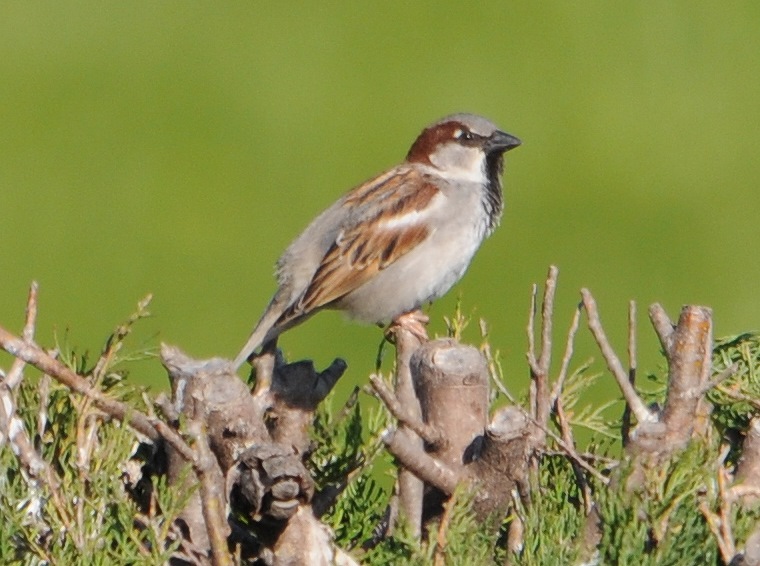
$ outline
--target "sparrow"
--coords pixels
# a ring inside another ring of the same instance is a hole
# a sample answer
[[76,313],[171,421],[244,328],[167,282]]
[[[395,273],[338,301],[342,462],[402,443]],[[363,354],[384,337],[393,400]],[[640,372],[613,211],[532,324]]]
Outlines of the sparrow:
[[277,262],[276,273],[279,287],[233,364],[236,370],[261,346],[273,343],[279,335],[324,309],[339,310],[360,321],[379,324],[395,321],[402,323],[422,306],[444,295],[464,274],[481,243],[498,226],[504,206],[501,179],[505,152],[520,145],[519,139],[498,129],[491,121],[477,115],[462,113],[448,116],[425,128],[414,142],[402,163],[354,188],[314,219],[286,250]]

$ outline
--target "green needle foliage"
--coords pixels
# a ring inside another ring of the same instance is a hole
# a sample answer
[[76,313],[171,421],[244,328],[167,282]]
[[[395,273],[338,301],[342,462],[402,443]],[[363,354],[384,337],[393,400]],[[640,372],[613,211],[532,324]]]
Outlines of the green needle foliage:
[[[109,420],[80,397],[57,385],[51,385],[45,430],[34,439],[36,448],[61,481],[56,491],[19,469],[18,461],[6,442],[0,452],[0,513],[3,518],[3,527],[0,531],[0,555],[4,564],[78,564],[87,556],[88,564],[164,564],[176,546],[172,522],[185,503],[186,495],[181,497],[160,480],[152,488],[153,509],[141,510],[128,494],[123,481],[126,466],[137,445],[134,433],[120,422]],[[31,380],[20,385],[18,413],[30,431],[36,430],[37,411],[40,406],[39,389]],[[138,403],[137,390],[128,391],[113,380],[105,392]]]
[[[738,550],[760,521],[760,507],[739,504],[727,496],[734,468],[741,455],[743,435],[751,419],[760,413],[760,335],[748,333],[717,341],[714,352],[714,375],[733,367],[735,371],[715,386],[707,395],[713,406],[708,434],[693,439],[686,449],[669,459],[641,466],[619,445],[620,421],[609,422],[607,406],[583,404],[583,393],[598,376],[587,361],[568,374],[561,398],[567,420],[575,433],[587,435],[586,459],[599,473],[595,475],[576,468],[550,435],[546,453],[538,457],[528,487],[530,501],[520,499],[507,517],[478,520],[472,510],[473,495],[465,485],[453,497],[439,523],[432,523],[418,541],[400,523],[390,537],[379,536],[387,514],[393,465],[379,437],[392,422],[386,411],[357,389],[337,411],[332,395],[321,405],[312,428],[313,445],[307,462],[319,496],[327,497],[322,520],[333,530],[336,543],[365,565],[505,564],[530,566],[585,563],[629,565],[725,564],[719,539],[720,520],[729,522],[734,544]],[[193,492],[174,490],[161,475],[146,476],[138,487],[124,480],[142,463],[135,454],[139,443],[132,430],[97,410],[90,401],[43,377],[25,379],[14,393],[17,412],[36,450],[59,482],[52,486],[40,471],[33,478],[14,453],[6,437],[0,449],[0,557],[4,564],[77,564],[86,558],[88,564],[164,564],[179,546],[175,519]],[[146,315],[145,305],[110,337],[96,363],[62,345],[59,357],[108,395],[145,410],[145,392],[126,383],[127,369],[139,356],[121,354],[122,343],[134,324]],[[506,551],[507,533],[518,521],[523,534],[519,553]],[[649,393],[651,402],[663,404],[666,382],[664,370],[652,378],[659,387]],[[498,360],[486,346],[494,377],[498,378]],[[594,514],[586,516],[586,496],[593,502]],[[459,333],[464,325],[459,314],[452,319]],[[557,432],[561,423],[555,418],[552,423]],[[588,538],[596,526],[596,539]]]
[[[574,564],[579,557],[585,520],[580,492],[576,484],[571,467],[566,458],[559,456],[549,456],[542,460],[537,488],[532,491],[531,505],[519,507],[518,512],[523,521],[525,535],[523,548],[519,555],[509,556],[513,563],[528,565],[555,564]],[[515,519],[514,514],[505,521],[506,526]]]
[[[140,507],[127,491],[124,479],[131,464],[139,469],[139,463],[131,460],[138,444],[134,432],[120,422],[111,419],[93,406],[91,401],[46,378],[23,380],[15,394],[18,406],[16,410],[36,450],[57,479],[58,486],[29,475],[28,470],[21,467],[6,437],[0,451],[0,514],[3,518],[3,527],[0,531],[0,556],[3,564],[81,564],[84,559],[90,564],[164,564],[178,545],[174,520],[190,493],[178,493],[159,478],[142,489],[149,495],[147,508]],[[110,336],[97,363],[89,367],[87,358],[63,346],[59,346],[59,359],[72,369],[89,378],[91,383],[113,398],[138,406],[142,405],[143,391],[126,383],[126,371],[118,368],[123,360],[119,355],[124,339],[136,321],[147,315],[145,300],[133,316]],[[130,361],[143,356],[129,355]]]
[[709,392],[708,397],[715,407],[715,420],[718,425],[728,430],[742,431],[746,429],[751,419],[760,414],[760,333],[746,333],[718,340],[715,345],[713,363],[716,374],[734,366],[736,370],[733,376],[716,386]]

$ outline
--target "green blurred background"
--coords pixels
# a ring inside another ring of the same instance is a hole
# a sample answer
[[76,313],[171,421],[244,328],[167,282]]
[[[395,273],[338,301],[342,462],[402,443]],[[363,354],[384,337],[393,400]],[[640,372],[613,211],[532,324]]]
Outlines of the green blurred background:
[[[450,112],[469,111],[485,114],[525,143],[508,156],[505,180],[507,207],[502,226],[481,250],[463,282],[432,309],[433,332],[444,332],[442,316],[451,313],[459,296],[465,313],[490,320],[493,346],[502,352],[509,381],[517,391],[525,386],[525,328],[531,283],[543,281],[549,263],[560,266],[556,327],[566,330],[581,286],[592,288],[613,343],[624,354],[627,300],[639,301],[642,369],[658,367],[657,345],[645,317],[646,305],[659,300],[674,317],[683,303],[713,306],[718,336],[760,327],[758,240],[760,150],[760,2],[441,2],[362,3],[2,2],[0,15],[0,324],[20,331],[28,282],[41,282],[38,342],[50,346],[55,330],[79,350],[96,354],[105,336],[132,311],[137,300],[152,291],[154,317],[139,327],[132,346],[176,343],[194,356],[234,356],[275,289],[272,266],[281,252],[313,216],[349,188],[399,161],[423,126]],[[326,312],[285,335],[280,344],[292,358],[311,357],[321,366],[340,354],[350,362],[347,386],[366,382],[381,334],[378,328],[359,326]],[[165,385],[159,363],[143,361],[131,375],[138,382]],[[585,330],[579,344],[581,359],[594,352]],[[477,324],[472,324],[466,338],[478,341]]]

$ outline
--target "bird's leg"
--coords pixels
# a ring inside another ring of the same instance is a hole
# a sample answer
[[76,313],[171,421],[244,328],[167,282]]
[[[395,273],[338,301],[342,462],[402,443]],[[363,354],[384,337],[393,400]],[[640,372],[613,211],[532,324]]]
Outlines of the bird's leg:
[[258,355],[253,354],[249,359],[252,365],[255,369],[256,380],[254,386],[253,395],[258,396],[268,392],[271,386],[273,373],[277,357],[277,338],[263,345],[261,351]]
[[386,330],[386,337],[392,337],[395,332],[398,328],[403,328],[411,333],[423,343],[429,340],[425,326],[429,323],[429,317],[420,310],[416,310],[403,313],[395,318]]

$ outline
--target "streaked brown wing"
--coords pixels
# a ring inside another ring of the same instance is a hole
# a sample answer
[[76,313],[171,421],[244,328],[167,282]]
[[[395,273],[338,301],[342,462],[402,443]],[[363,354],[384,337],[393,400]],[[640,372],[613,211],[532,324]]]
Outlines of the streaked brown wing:
[[382,176],[356,188],[345,197],[342,206],[357,209],[360,213],[354,216],[359,219],[346,226],[326,253],[301,299],[284,315],[284,319],[301,316],[330,304],[361,286],[381,270],[392,264],[426,239],[429,233],[428,227],[412,215],[426,207],[439,192],[438,188],[425,179],[418,171],[413,169],[391,176]]

